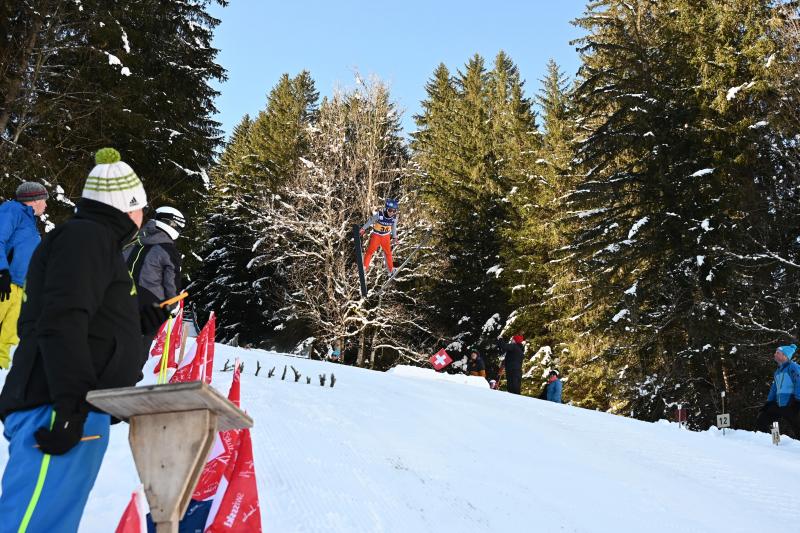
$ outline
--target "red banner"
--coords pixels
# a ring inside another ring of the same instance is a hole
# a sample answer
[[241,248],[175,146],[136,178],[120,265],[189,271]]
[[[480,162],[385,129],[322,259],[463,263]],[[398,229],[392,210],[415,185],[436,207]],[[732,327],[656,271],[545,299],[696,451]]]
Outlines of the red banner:
[[212,379],[215,339],[215,315],[212,313],[209,320],[200,332],[194,342],[186,352],[184,357],[175,373],[170,380],[170,383],[196,381],[204,381],[210,385]]

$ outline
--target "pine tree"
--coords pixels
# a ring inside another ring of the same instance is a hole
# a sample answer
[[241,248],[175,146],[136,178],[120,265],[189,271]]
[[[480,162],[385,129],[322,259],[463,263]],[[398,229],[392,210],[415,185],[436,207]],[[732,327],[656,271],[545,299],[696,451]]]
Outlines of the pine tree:
[[[423,104],[424,112],[416,118],[418,130],[413,136],[412,146],[424,205],[432,224],[436,246],[443,253],[436,258],[442,281],[429,284],[430,302],[443,310],[443,319],[435,325],[442,337],[455,340],[450,346],[457,351],[470,345],[479,346],[484,353],[492,354],[494,339],[501,331],[510,310],[506,288],[517,275],[509,272],[508,266],[518,252],[514,245],[519,218],[513,199],[521,185],[528,180],[539,142],[535,117],[530,100],[524,95],[523,84],[518,69],[506,53],[500,52],[495,59],[494,69],[487,71],[480,56],[474,56],[457,76],[452,78],[444,65],[439,66],[427,87],[428,97]],[[491,371],[498,361],[489,355],[488,361]]]
[[583,320],[598,336],[612,339],[595,360],[616,383],[610,403],[615,408],[629,407],[637,417],[662,417],[675,402],[688,403],[709,418],[721,391],[738,382],[733,392],[739,402],[751,401],[753,391],[732,375],[764,370],[755,360],[754,344],[773,343],[788,335],[788,317],[797,313],[795,304],[775,296],[795,284],[791,273],[769,261],[759,261],[767,241],[785,244],[787,222],[776,209],[773,195],[792,174],[763,119],[772,113],[764,71],[775,48],[773,40],[764,38],[773,12],[770,2],[688,2],[633,3],[605,0],[592,3],[587,14],[576,22],[589,33],[580,41],[583,63],[576,100],[582,137],[578,157],[584,175],[570,199],[576,204],[572,236],[575,267],[587,271],[591,295]]
[[297,172],[300,159],[308,150],[307,127],[315,118],[319,96],[313,80],[308,71],[304,71],[292,78],[284,73],[269,95],[266,109],[260,113],[254,122],[251,135],[253,144],[256,148],[254,157],[250,162],[251,166],[250,173],[255,176],[268,187],[277,191],[282,183]]
[[46,0],[27,0],[3,6],[7,46],[0,53],[0,70],[5,73],[0,89],[4,104],[0,114],[0,161],[8,174],[3,192],[8,195],[19,180],[36,179],[50,183],[61,201],[50,210],[57,218],[69,214],[69,199],[79,197],[94,151],[105,145],[115,146],[143,179],[151,204],[171,203],[192,216],[206,182],[205,169],[210,166],[215,149],[222,142],[218,124],[209,117],[216,111],[212,102],[217,93],[209,84],[212,79],[223,80],[225,71],[214,61],[217,51],[211,45],[212,31],[219,22],[206,12],[210,1],[186,2],[151,0],[134,4],[110,5],[106,2],[88,0],[78,3],[59,3]]
[[295,178],[308,150],[308,129],[316,119],[317,95],[311,75],[305,71],[292,78],[285,73],[269,94],[266,107],[254,121],[246,115],[236,129],[217,165],[212,171],[213,187],[209,192],[206,230],[207,240],[202,252],[204,263],[199,269],[195,285],[200,291],[199,306],[205,312],[216,310],[219,315],[219,329],[227,335],[239,334],[243,342],[260,343],[276,336],[273,327],[279,323],[275,313],[284,306],[286,294],[282,268],[268,260],[269,255],[281,252],[261,245],[265,242],[275,243],[260,233],[263,223],[262,204],[267,204],[280,195],[284,183]]
[[194,273],[193,283],[188,287],[199,320],[213,311],[217,313],[219,337],[224,340],[238,334],[243,342],[258,342],[268,326],[268,320],[260,311],[266,307],[269,294],[266,287],[252,276],[248,268],[253,256],[252,250],[255,239],[255,221],[258,215],[255,208],[255,191],[248,186],[253,179],[248,173],[254,150],[251,140],[253,121],[246,114],[235,128],[216,166],[211,170],[211,187],[204,203],[206,217],[202,220],[205,242],[198,252],[201,260]]

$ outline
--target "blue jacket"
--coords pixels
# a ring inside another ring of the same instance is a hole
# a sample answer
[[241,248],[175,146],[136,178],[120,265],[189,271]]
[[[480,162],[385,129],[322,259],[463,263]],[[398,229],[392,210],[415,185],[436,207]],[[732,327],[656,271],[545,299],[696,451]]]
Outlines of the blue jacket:
[[546,394],[546,400],[558,403],[561,403],[561,398],[563,385],[560,379],[557,379],[547,385]]
[[[32,207],[14,200],[10,200],[0,204],[0,270],[9,269],[12,282],[20,287],[24,286],[30,259],[41,239],[36,224],[36,219]],[[10,266],[7,260],[13,249],[13,256]]]
[[778,367],[774,374],[774,379],[767,400],[768,402],[777,401],[778,406],[782,407],[787,406],[793,394],[798,401],[800,401],[800,365],[790,360]]

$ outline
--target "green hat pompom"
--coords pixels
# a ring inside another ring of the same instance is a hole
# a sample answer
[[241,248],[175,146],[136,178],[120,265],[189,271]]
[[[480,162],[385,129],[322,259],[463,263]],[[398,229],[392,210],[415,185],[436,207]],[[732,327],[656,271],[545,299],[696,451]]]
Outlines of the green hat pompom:
[[121,157],[119,152],[113,148],[103,148],[98,150],[95,157],[96,164],[112,164],[121,161]]

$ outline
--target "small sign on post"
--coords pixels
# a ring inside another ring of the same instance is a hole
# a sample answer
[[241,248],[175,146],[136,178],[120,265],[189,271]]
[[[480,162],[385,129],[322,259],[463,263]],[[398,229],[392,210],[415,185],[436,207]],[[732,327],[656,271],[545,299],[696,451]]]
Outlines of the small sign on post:
[[772,441],[774,445],[779,445],[780,443],[780,433],[779,424],[776,420],[772,425],[771,433],[772,437]]
[[687,409],[683,408],[682,404],[678,404],[676,411],[676,420],[680,428],[686,428],[688,424],[688,418]]
[[724,436],[725,434],[725,428],[730,428],[730,414],[725,413],[725,398],[726,394],[724,390],[721,393],[722,411],[724,413],[717,415],[717,427],[722,430]]

